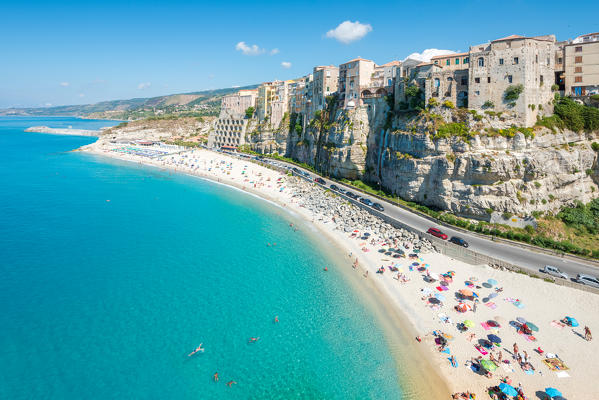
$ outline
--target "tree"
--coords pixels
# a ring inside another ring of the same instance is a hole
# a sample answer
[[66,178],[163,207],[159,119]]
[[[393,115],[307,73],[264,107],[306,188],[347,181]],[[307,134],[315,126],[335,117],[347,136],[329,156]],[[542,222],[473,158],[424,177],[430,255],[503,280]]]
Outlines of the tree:
[[245,110],[245,114],[246,118],[251,119],[255,111],[255,109],[252,105]]

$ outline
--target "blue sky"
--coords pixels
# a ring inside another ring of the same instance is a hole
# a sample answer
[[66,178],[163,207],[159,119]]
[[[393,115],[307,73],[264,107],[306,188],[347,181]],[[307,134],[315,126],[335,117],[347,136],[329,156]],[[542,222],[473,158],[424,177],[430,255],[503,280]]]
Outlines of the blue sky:
[[[110,1],[66,2],[58,0],[53,2],[13,2],[1,5],[0,22],[0,107],[81,104],[106,100],[153,96],[251,84],[274,79],[290,79],[309,73],[314,65],[339,64],[357,56],[371,59],[380,64],[431,48],[464,51],[471,45],[513,34],[532,35],[555,34],[559,41],[598,30],[597,17],[599,13],[599,1],[581,0],[573,7],[565,7],[563,2],[534,0],[472,1],[392,1],[262,2],[258,1],[198,2]],[[344,25],[334,34],[327,34],[345,21],[361,24]]]

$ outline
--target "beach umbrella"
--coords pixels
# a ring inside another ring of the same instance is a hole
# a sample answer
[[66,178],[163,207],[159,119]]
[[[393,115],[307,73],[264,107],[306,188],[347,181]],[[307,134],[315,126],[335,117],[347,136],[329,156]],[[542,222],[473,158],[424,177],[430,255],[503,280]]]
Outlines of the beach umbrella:
[[493,327],[501,327],[500,323],[496,322],[498,321],[492,320],[488,320],[487,323],[488,326]]
[[440,282],[440,286],[448,286],[449,284],[450,283],[445,280],[443,280]]
[[451,341],[455,338],[451,335],[446,333],[443,333],[442,335],[446,340]]
[[431,279],[435,280],[439,280],[439,275],[435,273],[431,273],[428,275]]
[[466,297],[470,297],[474,294],[473,293],[471,290],[467,289],[462,289],[458,292],[461,294]]
[[439,293],[436,293],[434,297],[440,301],[445,301],[445,296]]
[[441,302],[437,299],[438,298],[432,297],[428,299],[428,302],[432,304],[438,304]]
[[562,396],[561,392],[558,390],[554,388],[550,387],[546,388],[545,389],[545,393],[552,398],[559,396]]
[[472,297],[477,298],[479,298],[479,296],[476,292],[472,292]]
[[522,317],[518,317],[517,319],[516,317],[516,321],[517,321],[522,324],[526,324],[527,320]]
[[459,303],[457,307],[456,306],[457,311],[464,313],[465,312],[469,310],[471,310],[471,306],[464,303]]
[[447,272],[449,273],[447,274],[451,274],[449,275],[453,276],[457,273],[455,271],[451,270]]
[[512,304],[518,308],[523,308],[524,306],[522,302],[520,301],[516,301]]
[[488,279],[487,282],[491,285],[497,285],[498,281],[494,279]]
[[496,293],[492,293],[488,295],[488,298],[491,299],[496,297],[499,295]]
[[501,343],[502,339],[497,336],[493,334],[489,334],[491,335],[488,335],[488,339],[493,343]]
[[566,319],[568,322],[572,327],[576,327],[580,325],[579,324],[577,320],[575,318],[567,316]]
[[418,262],[414,262],[413,264],[412,262],[412,266],[419,266],[419,263]]
[[470,286],[474,284],[470,281],[466,281],[464,282],[466,286]]
[[488,288],[492,288],[492,285],[487,282],[483,282],[482,285],[483,287]]
[[535,331],[538,332],[539,330],[539,328],[534,324],[530,322],[526,322],[526,324],[525,324],[531,331]]
[[474,326],[474,322],[470,320],[465,320],[463,323],[463,325],[469,328],[472,328]]
[[480,362],[481,366],[486,370],[490,372],[492,372],[496,370],[497,369],[497,365],[493,362],[489,360],[485,359],[482,359]]
[[371,235],[370,233],[366,232],[362,234],[364,235],[362,236],[366,236],[367,237]]
[[506,383],[501,383],[499,386],[500,390],[505,394],[513,397],[518,395],[518,393],[516,389]]

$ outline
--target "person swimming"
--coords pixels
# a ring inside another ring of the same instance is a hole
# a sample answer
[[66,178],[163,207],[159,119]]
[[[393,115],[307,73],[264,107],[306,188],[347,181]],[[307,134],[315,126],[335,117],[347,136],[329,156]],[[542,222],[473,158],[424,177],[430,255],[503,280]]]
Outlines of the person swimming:
[[249,339],[249,343],[253,343],[257,342],[260,338],[261,337],[252,337]]
[[188,353],[188,357],[192,356],[197,353],[200,352],[204,352],[205,349],[202,347],[203,343],[199,343],[201,344],[193,351],[189,354]]
[[219,377],[218,372],[215,372],[213,376],[213,380],[216,382],[220,381],[219,380]]
[[238,383],[232,380],[226,383],[228,384],[225,384],[229,387],[230,387],[234,384],[236,384]]
[[278,323],[279,321],[278,316],[275,316],[274,321],[274,323]]

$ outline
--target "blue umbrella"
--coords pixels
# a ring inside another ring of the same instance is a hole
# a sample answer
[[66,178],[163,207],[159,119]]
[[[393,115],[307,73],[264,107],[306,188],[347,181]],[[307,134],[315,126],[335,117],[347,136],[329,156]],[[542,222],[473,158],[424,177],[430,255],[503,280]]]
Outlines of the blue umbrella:
[[500,343],[503,341],[499,337],[493,334],[489,334],[488,337],[489,341],[493,342],[494,343]]
[[493,279],[489,279],[487,282],[491,285],[495,285],[499,282],[497,280]]
[[545,389],[545,393],[552,398],[555,397],[563,395],[561,393],[561,392],[554,388],[549,387]]
[[499,386],[500,390],[505,394],[509,396],[517,396],[518,394],[517,390],[513,387],[505,383],[501,383]]
[[577,320],[575,318],[567,316],[566,319],[568,322],[572,327],[576,327],[580,325],[579,324]]
[[435,299],[436,297],[439,301],[443,301],[445,300],[445,296],[439,293],[437,293],[436,295],[435,293]]

